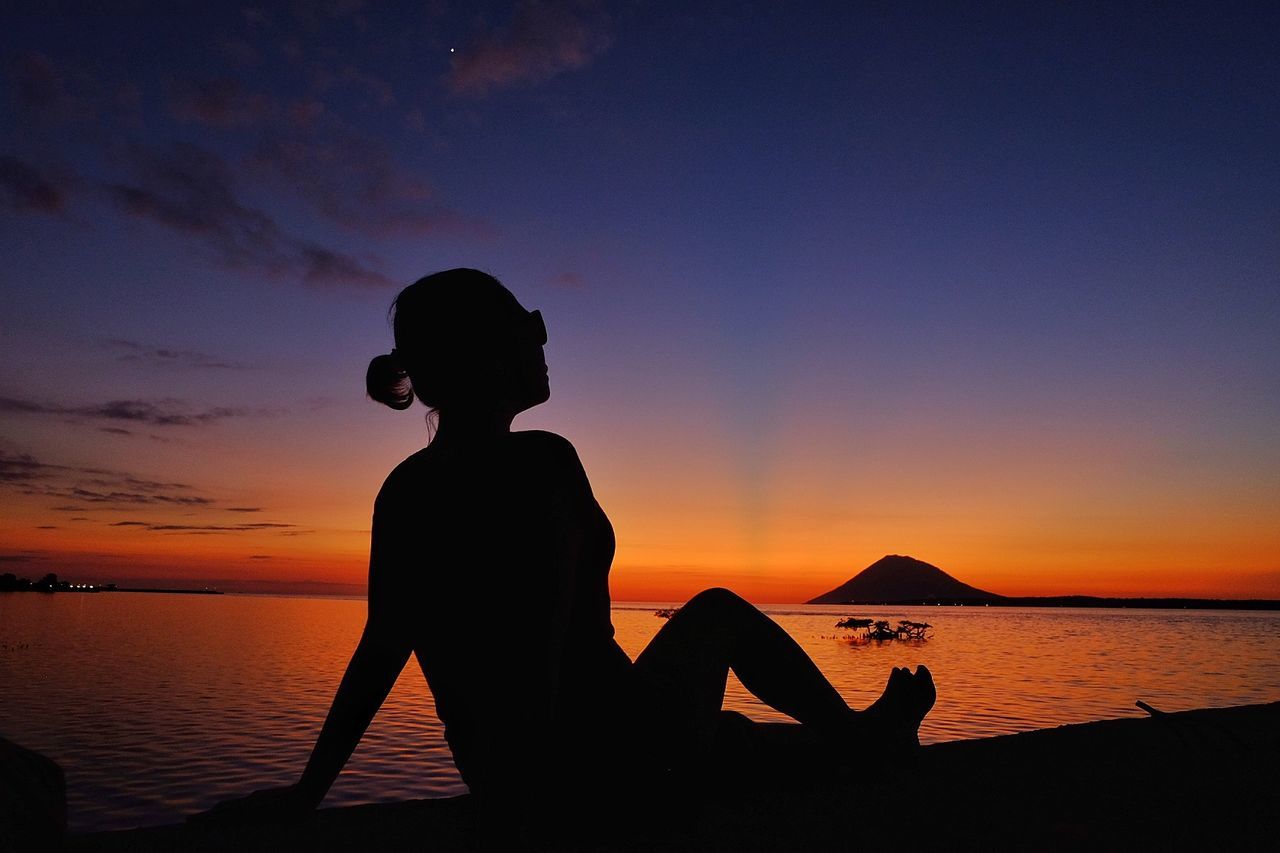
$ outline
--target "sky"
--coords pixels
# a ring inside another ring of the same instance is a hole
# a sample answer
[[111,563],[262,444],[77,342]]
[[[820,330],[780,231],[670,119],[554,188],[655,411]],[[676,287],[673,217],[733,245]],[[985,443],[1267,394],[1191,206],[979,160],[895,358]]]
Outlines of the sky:
[[729,586],[757,602],[799,602],[832,588],[886,553],[911,554],[994,593],[1280,597],[1280,102],[1279,7],[1253,3],[473,3],[334,1],[260,4],[16,2],[0,15],[0,571],[74,579],[292,592],[358,592],[366,576],[371,502],[388,470],[429,440],[424,409],[395,413],[363,396],[367,360],[391,348],[387,311],[398,289],[432,271],[466,265],[494,273],[548,325],[552,400],[518,418],[516,428],[555,430],[573,441],[619,537],[611,587],[616,600],[680,600],[709,585]]

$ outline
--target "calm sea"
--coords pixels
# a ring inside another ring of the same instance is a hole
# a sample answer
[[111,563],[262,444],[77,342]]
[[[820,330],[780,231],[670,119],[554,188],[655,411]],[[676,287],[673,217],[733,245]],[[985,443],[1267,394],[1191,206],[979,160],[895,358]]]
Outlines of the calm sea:
[[[56,759],[67,774],[71,829],[83,831],[172,822],[221,799],[297,779],[364,622],[363,600],[244,596],[113,594],[0,594],[0,735]],[[1280,612],[1077,610],[1062,609],[768,607],[767,611],[811,654],[852,705],[860,708],[878,695],[891,666],[926,663],[935,674],[940,699],[921,732],[924,742],[978,737],[1095,719],[1139,715],[1136,698],[1166,711],[1280,700]],[[425,683],[412,661],[325,802],[328,806],[462,793]],[[933,638],[917,643],[851,644],[833,624],[848,614],[931,622]],[[662,625],[652,605],[622,605],[613,612],[619,642],[633,657]],[[509,635],[513,666],[520,661],[522,622],[540,617],[494,609],[492,629]],[[732,682],[726,705],[761,720],[785,720]]]

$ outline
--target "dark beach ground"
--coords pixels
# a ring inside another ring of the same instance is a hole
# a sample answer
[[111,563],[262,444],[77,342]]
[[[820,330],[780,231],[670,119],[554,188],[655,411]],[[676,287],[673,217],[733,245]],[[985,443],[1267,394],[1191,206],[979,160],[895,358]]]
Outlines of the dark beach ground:
[[[909,850],[940,849],[1103,850],[1223,848],[1272,849],[1280,834],[1280,702],[1096,722],[1007,736],[928,745],[909,766],[868,767],[854,772],[772,774],[741,769],[715,785],[705,805],[693,818],[637,820],[586,839],[557,838],[541,846],[550,849],[616,851],[669,850]],[[181,825],[71,836],[65,848],[78,853],[117,851],[419,850],[480,850],[477,816],[469,797],[322,809],[304,823],[262,826]],[[771,726],[771,736],[786,739],[796,727]]]

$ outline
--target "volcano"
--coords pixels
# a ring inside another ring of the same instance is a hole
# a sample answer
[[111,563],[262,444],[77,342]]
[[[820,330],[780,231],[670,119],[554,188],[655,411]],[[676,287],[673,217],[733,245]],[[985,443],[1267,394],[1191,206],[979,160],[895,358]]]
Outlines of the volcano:
[[978,602],[998,599],[1002,596],[973,587],[958,580],[937,567],[909,556],[887,555],[874,563],[843,584],[828,592],[811,599],[807,604],[898,604],[927,603],[941,600]]

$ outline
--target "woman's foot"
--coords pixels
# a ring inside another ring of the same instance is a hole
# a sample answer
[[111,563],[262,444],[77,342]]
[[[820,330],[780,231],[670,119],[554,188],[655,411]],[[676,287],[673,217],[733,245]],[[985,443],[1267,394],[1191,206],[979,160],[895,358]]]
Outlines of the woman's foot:
[[929,670],[921,664],[913,675],[908,668],[895,668],[891,673],[882,695],[864,711],[854,716],[855,747],[866,754],[885,758],[902,756],[911,752],[919,745],[918,730],[922,721],[936,701],[936,688]]

